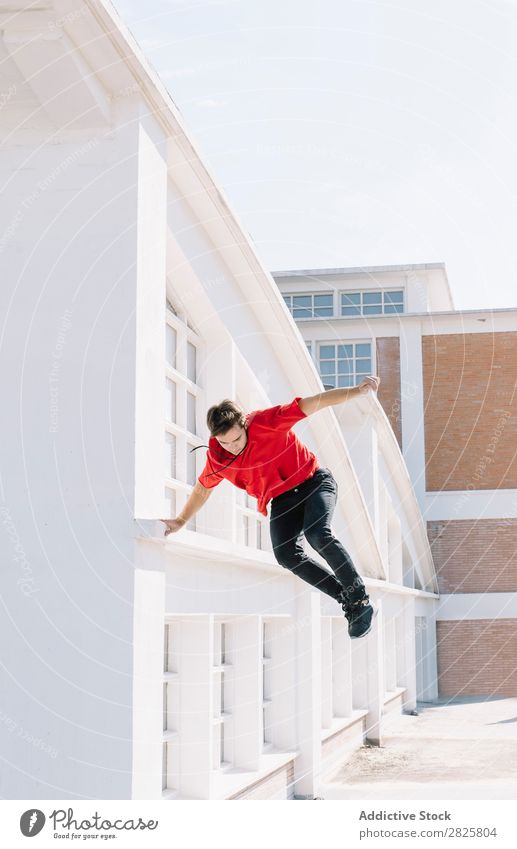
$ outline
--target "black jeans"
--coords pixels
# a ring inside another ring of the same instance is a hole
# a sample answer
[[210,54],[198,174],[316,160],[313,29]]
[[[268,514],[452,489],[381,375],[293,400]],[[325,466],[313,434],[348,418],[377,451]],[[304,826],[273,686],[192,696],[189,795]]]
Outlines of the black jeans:
[[[337,500],[338,485],[331,471],[323,466],[302,483],[272,499],[270,515],[270,534],[275,557],[279,564],[288,569],[310,584],[337,600],[344,589],[350,602],[361,599],[366,595],[364,583],[356,570],[350,557],[339,540],[333,535],[330,524]],[[330,574],[304,552],[301,541],[303,533],[311,547],[325,559],[335,574]]]

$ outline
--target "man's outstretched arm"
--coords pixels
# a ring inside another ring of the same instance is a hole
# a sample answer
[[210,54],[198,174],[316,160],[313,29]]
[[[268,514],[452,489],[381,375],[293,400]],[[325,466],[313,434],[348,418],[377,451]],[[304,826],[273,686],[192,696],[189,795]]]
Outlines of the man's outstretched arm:
[[336,405],[368,392],[370,389],[376,392],[380,383],[380,378],[377,376],[366,376],[358,386],[347,388],[340,388],[324,391],[313,396],[309,396],[300,400],[299,405],[303,413],[308,416],[326,407]]
[[167,527],[165,528],[164,536],[179,531],[206,502],[214,489],[206,488],[197,480],[184,506],[180,513],[176,518],[162,519],[158,520],[165,523]]

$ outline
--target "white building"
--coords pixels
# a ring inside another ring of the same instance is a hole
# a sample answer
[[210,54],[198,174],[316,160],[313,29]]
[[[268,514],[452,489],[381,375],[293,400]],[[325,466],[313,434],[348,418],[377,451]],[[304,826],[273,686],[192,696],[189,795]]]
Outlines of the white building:
[[11,648],[1,670],[3,699],[1,794],[3,798],[312,798],[330,767],[366,738],[379,743],[385,710],[413,709],[418,699],[436,696],[435,614],[438,586],[422,516],[394,432],[375,395],[324,410],[297,425],[297,432],[339,482],[339,498],[332,526],[351,554],[381,612],[369,637],[352,643],[339,606],[277,564],[271,551],[267,518],[257,512],[255,500],[224,482],[184,530],[165,538],[158,517],[178,514],[204,464],[204,452],[189,449],[207,442],[206,409],[226,396],[252,410],[322,391],[322,382],[284,299],[191,140],[174,103],[114,10],[103,0],[56,2],[28,9],[2,2],[1,91],[10,92],[1,109],[3,203],[0,246],[6,272],[2,289],[3,446],[7,446],[1,473],[3,581],[2,644]]

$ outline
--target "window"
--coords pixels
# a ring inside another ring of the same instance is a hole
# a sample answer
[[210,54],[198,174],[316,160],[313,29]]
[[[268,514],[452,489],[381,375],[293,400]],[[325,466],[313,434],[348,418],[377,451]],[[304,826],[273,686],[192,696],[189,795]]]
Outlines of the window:
[[166,433],[165,438],[165,473],[167,478],[176,478],[176,437],[170,433]]
[[178,780],[178,749],[179,735],[176,727],[179,721],[179,695],[177,687],[178,681],[178,674],[175,668],[178,659],[177,654],[175,627],[172,622],[165,622],[164,631],[163,662],[163,685],[162,706],[163,710],[162,723],[162,796],[170,798],[176,795]]
[[188,379],[195,383],[196,381],[196,348],[191,342],[187,342],[187,373]]
[[245,490],[239,489],[235,489],[235,503],[237,514],[237,542],[243,545],[265,551],[272,551],[272,546],[268,529],[268,522],[267,518],[258,512],[257,500],[254,496],[250,496]]
[[333,292],[322,294],[311,293],[295,295],[282,295],[294,319],[326,317],[331,317],[334,315],[333,298]]
[[361,381],[364,376],[372,374],[371,342],[353,342],[345,344],[332,344],[324,342],[319,344],[319,370],[322,382],[326,388],[347,387],[354,386]]
[[177,332],[170,324],[166,324],[166,363],[173,368],[176,368]]
[[191,392],[187,392],[187,429],[191,434],[196,434],[196,398]]
[[217,620],[214,624],[213,690],[213,705],[214,713],[213,717],[214,739],[212,768],[216,770],[226,767],[231,766],[233,758],[232,749],[232,714],[229,708],[231,704],[231,694],[229,690],[231,667],[228,639],[228,624]]
[[371,291],[345,292],[341,293],[341,316],[374,315],[396,313],[402,313],[404,310],[403,290],[377,290]]
[[166,377],[165,402],[165,417],[167,421],[174,422],[176,421],[176,384],[170,379]]
[[176,508],[176,494],[175,490],[165,486],[164,493],[165,501],[167,505],[167,511],[165,515],[168,517],[174,517],[177,515]]
[[[165,348],[165,383],[164,387],[165,507],[169,512],[164,514],[173,518],[184,504],[196,482],[198,471],[197,467],[198,455],[193,449],[203,441],[197,436],[196,414],[201,393],[199,382],[199,352],[201,340],[189,323],[184,311],[167,298],[166,303]],[[198,519],[194,515],[186,527],[190,530],[196,530]]]
[[271,708],[272,702],[270,690],[270,685],[271,641],[271,626],[269,622],[263,621],[262,624],[262,729],[263,747],[268,747],[271,743]]
[[195,486],[197,475],[196,456],[196,452],[192,449],[196,447],[187,441],[187,483],[192,486]]

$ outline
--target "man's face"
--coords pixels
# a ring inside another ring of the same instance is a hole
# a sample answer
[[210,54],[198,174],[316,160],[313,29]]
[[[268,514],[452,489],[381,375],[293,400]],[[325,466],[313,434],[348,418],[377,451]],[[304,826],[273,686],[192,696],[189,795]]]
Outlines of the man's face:
[[247,443],[247,431],[245,427],[235,425],[230,430],[223,434],[216,436],[217,440],[222,447],[233,454],[238,454],[244,448]]

